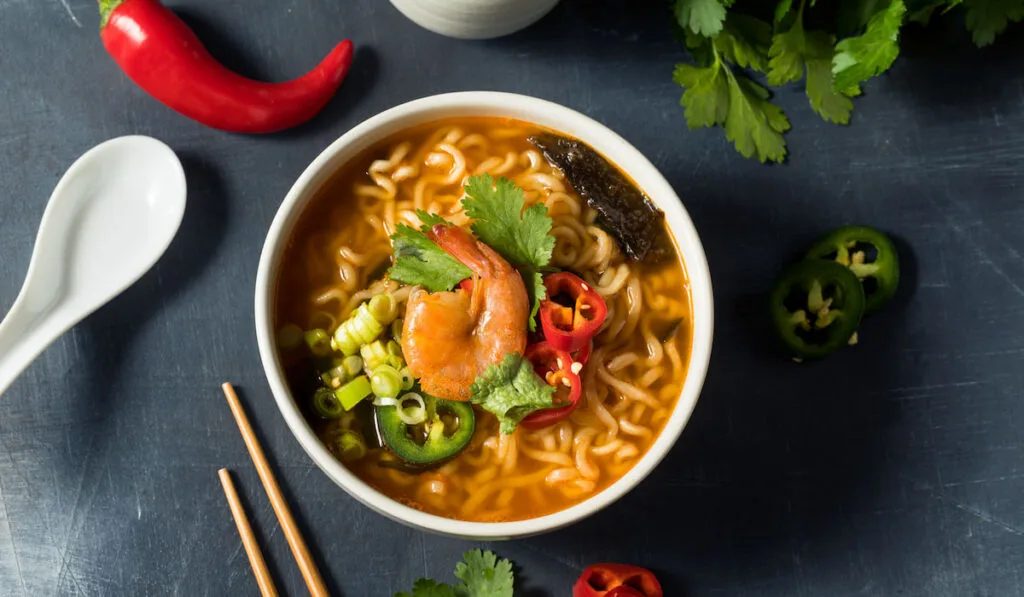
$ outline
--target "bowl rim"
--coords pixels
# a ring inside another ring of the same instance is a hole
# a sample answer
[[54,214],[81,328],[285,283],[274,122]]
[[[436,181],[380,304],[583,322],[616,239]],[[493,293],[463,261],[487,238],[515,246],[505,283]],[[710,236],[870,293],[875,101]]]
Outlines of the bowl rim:
[[[608,507],[635,488],[671,451],[694,410],[707,374],[712,349],[714,309],[711,278],[705,252],[691,218],[668,181],[643,154],[607,126],[568,107],[530,96],[495,91],[465,91],[428,96],[402,103],[366,119],[336,139],[308,165],[289,190],[274,216],[260,256],[255,288],[255,326],[262,365],[277,406],[300,446],[321,470],[344,491],[369,508],[393,520],[421,530],[460,538],[498,540],[529,536],[552,531],[584,519]],[[338,168],[368,147],[395,133],[415,125],[458,115],[507,117],[534,123],[581,139],[626,172],[666,214],[666,222],[675,239],[689,284],[693,317],[691,352],[684,383],[672,413],[654,442],[635,465],[605,489],[568,508],[532,519],[504,522],[473,522],[437,516],[402,504],[363,481],[334,458],[305,421],[288,387],[276,355],[272,311],[276,280],[281,254],[294,224],[321,186]]]

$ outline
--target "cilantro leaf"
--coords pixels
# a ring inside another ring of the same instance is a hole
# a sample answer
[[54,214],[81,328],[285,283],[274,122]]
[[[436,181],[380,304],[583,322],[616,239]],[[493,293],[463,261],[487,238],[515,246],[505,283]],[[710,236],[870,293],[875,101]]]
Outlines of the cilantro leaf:
[[707,67],[702,67],[686,64],[677,64],[673,79],[686,89],[680,103],[685,108],[684,115],[691,130],[702,127],[711,127],[717,125],[724,125],[729,112],[729,89],[727,79],[722,71],[724,67],[720,62]]
[[436,224],[442,224],[451,225],[451,223],[439,215],[422,210],[416,210],[416,214],[422,223],[421,230],[425,233],[429,232]]
[[842,124],[848,124],[853,105],[849,98],[860,93],[859,87],[855,86],[843,93],[833,90],[831,66],[833,54],[834,37],[822,31],[805,31],[802,20],[803,14],[802,7],[793,25],[786,32],[775,34],[770,51],[770,69],[767,80],[770,85],[780,85],[801,80],[806,70],[806,92],[812,107],[824,120]]
[[413,285],[420,285],[432,292],[449,290],[462,280],[471,277],[472,271],[446,252],[428,238],[424,232],[400,223],[391,238],[394,251],[394,262],[388,273],[389,278],[398,282]]
[[838,92],[833,88],[832,65],[831,60],[827,58],[813,58],[808,60],[806,64],[807,68],[806,91],[811,106],[824,120],[839,124],[848,124],[853,107],[853,103],[850,98],[858,96],[861,92],[860,87],[856,85],[842,92]]
[[838,12],[836,19],[837,27],[836,33],[841,37],[846,37],[860,33],[863,29],[876,14],[888,6],[891,0],[844,0],[839,3]]
[[556,239],[550,233],[553,222],[544,204],[534,204],[524,210],[525,200],[521,189],[512,182],[504,178],[495,181],[487,174],[472,177],[467,181],[462,205],[468,216],[475,220],[471,227],[474,234],[520,270],[531,303],[531,315],[528,322],[529,331],[534,331],[536,327],[535,316],[539,310],[540,301],[547,296],[539,271],[549,264]]
[[908,20],[923,25],[927,25],[936,9],[946,4],[946,1],[937,1],[917,8],[908,13]]
[[768,161],[781,162],[786,156],[786,147],[782,133],[790,128],[790,123],[780,108],[769,101],[770,92],[759,84],[745,77],[738,77],[727,67],[725,70],[729,85],[729,114],[725,123],[726,138],[733,142],[737,150],[745,157],[755,156],[763,163]]
[[722,58],[743,68],[751,68],[759,72],[766,72],[768,68],[769,49],[772,39],[771,25],[759,19],[740,13],[731,13],[725,22],[722,30],[713,40],[714,45]]
[[499,418],[501,434],[511,434],[520,421],[534,411],[554,406],[553,399],[555,388],[547,384],[536,374],[530,361],[521,355],[514,353],[508,353],[500,364],[491,365],[482,375],[478,376],[471,388],[470,402],[479,405]]
[[964,0],[963,4],[966,10],[965,21],[967,28],[971,31],[973,40],[977,46],[981,47],[992,44],[996,36],[1004,31],[1010,22],[1018,22],[1024,19],[1024,0]]
[[450,585],[443,583],[436,583],[435,581],[421,578],[414,584],[412,593],[402,592],[395,594],[395,597],[456,597],[456,592]]
[[774,35],[769,52],[770,59],[769,63],[770,69],[767,75],[767,81],[769,85],[776,86],[801,80],[804,75],[805,65],[805,54],[807,50],[806,34],[802,24],[802,19],[798,19],[788,31]]
[[455,587],[455,593],[457,597],[513,597],[513,585],[514,579],[511,561],[504,559],[499,559],[493,552],[476,549],[466,552],[463,557],[464,561],[457,564],[454,575],[463,582]]
[[690,129],[719,125],[724,126],[727,137],[744,157],[756,156],[762,163],[768,161],[781,162],[786,156],[785,142],[782,133],[789,129],[790,125],[782,110],[769,101],[770,93],[763,87],[742,75],[735,74],[730,67],[719,58],[707,68],[684,64],[677,65],[674,79],[686,89],[681,100]]
[[775,23],[780,23],[785,18],[792,8],[792,0],[781,0],[776,6],[774,13],[774,19]]
[[844,39],[836,45],[836,53],[832,61],[832,70],[834,75],[833,88],[838,91],[849,90],[870,78],[879,75],[890,67],[899,54],[898,37],[903,18],[907,10],[903,0],[893,0],[888,7],[872,16],[864,33],[858,36]]
[[718,34],[722,29],[726,16],[726,6],[719,0],[676,0],[674,10],[676,18],[680,26],[697,34],[710,37]]
[[539,312],[540,303],[546,298],[546,289],[543,279],[544,273],[531,266],[520,266],[519,271],[524,283],[531,309],[528,324],[529,331],[535,331],[536,327],[536,317]]
[[539,268],[547,265],[550,261],[555,242],[554,236],[550,234],[552,219],[548,216],[546,205],[535,204],[524,210],[525,201],[521,189],[508,179],[502,178],[494,181],[488,174],[470,177],[465,187],[466,196],[461,203],[468,216],[476,220],[472,225],[473,233],[514,265],[532,265]]

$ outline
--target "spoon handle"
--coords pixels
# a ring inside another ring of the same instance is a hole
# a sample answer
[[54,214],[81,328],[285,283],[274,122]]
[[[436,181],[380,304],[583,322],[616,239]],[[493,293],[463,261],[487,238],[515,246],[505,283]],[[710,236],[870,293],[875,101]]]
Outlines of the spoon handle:
[[53,312],[48,308],[42,310],[30,308],[20,297],[0,324],[0,394],[4,393],[13,382],[43,350],[59,336],[63,329],[53,330],[53,320],[48,316]]

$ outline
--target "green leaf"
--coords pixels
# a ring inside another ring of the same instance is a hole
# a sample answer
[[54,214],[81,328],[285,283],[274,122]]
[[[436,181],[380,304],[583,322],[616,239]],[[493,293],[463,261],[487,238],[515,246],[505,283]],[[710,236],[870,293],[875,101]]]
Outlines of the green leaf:
[[677,64],[673,79],[686,89],[681,99],[681,105],[685,108],[684,115],[691,130],[702,127],[709,127],[724,124],[728,115],[729,105],[729,91],[727,78],[723,71],[724,66],[717,62],[711,66],[703,68],[685,64]]
[[471,402],[494,414],[499,419],[501,434],[511,434],[520,421],[534,411],[554,406],[553,399],[555,388],[549,385],[536,374],[530,361],[521,355],[514,353],[508,353],[500,364],[490,366],[482,375],[478,376],[471,388]]
[[837,17],[837,33],[840,37],[844,37],[859,34],[874,16],[888,5],[891,0],[841,0]]
[[856,86],[841,93],[834,90],[832,79],[831,61],[827,59],[813,58],[806,62],[807,71],[806,92],[811,106],[824,120],[839,124],[848,124],[853,107],[853,102],[849,99],[860,94],[860,88]]
[[428,212],[424,210],[416,210],[416,214],[422,223],[420,230],[427,234],[435,225],[439,224],[452,225],[451,223],[439,215]]
[[462,205],[469,217],[476,220],[472,225],[473,232],[482,241],[490,246],[513,265],[531,265],[538,268],[546,266],[550,261],[556,238],[550,232],[553,223],[544,204],[535,204],[524,210],[525,201],[521,189],[508,179],[502,178],[494,181],[488,174],[470,177],[465,187],[466,196],[462,201]]
[[725,124],[726,136],[744,157],[755,157],[763,163],[768,161],[779,162],[784,160],[786,153],[785,141],[782,134],[791,127],[789,122],[780,108],[769,101],[770,92],[755,82],[745,77],[735,75],[730,69],[725,69],[728,78],[729,96],[729,111]]
[[967,29],[971,31],[973,40],[977,46],[982,47],[992,44],[998,34],[1004,32],[1010,22],[1018,22],[1024,19],[1024,0],[964,0],[963,4],[966,10],[965,19]]
[[780,23],[790,11],[792,7],[792,0],[780,0],[775,9],[774,16],[774,20],[776,23]]
[[398,282],[413,285],[420,285],[432,292],[449,290],[462,280],[472,276],[471,270],[446,252],[428,238],[424,232],[400,223],[391,238],[394,251],[394,263],[387,274],[389,278]]
[[443,583],[437,583],[433,580],[421,578],[415,583],[411,594],[406,592],[397,593],[394,597],[456,597],[456,592],[450,585]]
[[788,31],[774,35],[769,52],[769,71],[767,75],[768,85],[777,86],[790,82],[796,82],[803,78],[805,67],[805,55],[807,51],[806,35],[801,21],[799,18]]
[[519,269],[531,301],[531,316],[528,321],[529,331],[536,330],[535,316],[546,293],[542,282],[538,283],[539,273],[550,261],[556,238],[550,232],[554,221],[548,215],[546,206],[540,203],[532,205],[524,210],[525,200],[521,189],[504,177],[495,181],[487,174],[469,178],[465,187],[466,196],[462,201],[462,205],[469,217],[473,218],[472,231],[482,241]]
[[882,73],[890,67],[899,54],[898,38],[906,8],[903,0],[893,0],[889,7],[871,17],[866,30],[862,35],[841,40],[836,46],[836,53],[832,61],[832,69],[834,76],[833,88],[838,91],[849,90],[869,79]]
[[935,10],[947,3],[943,1],[938,1],[916,8],[908,7],[908,20],[919,24],[925,26],[928,24]]
[[499,559],[493,552],[476,549],[466,552],[463,557],[464,561],[457,564],[454,575],[463,582],[455,588],[457,597],[513,597],[513,588],[514,578],[511,561],[504,559]]
[[825,120],[841,124],[848,124],[853,105],[848,96],[858,95],[860,91],[856,86],[847,93],[840,93],[833,89],[831,62],[833,55],[834,37],[822,31],[804,31],[801,10],[790,30],[775,35],[770,52],[770,69],[767,79],[769,84],[774,86],[801,80],[806,73],[806,92],[813,109]]
[[722,58],[743,68],[751,68],[759,72],[768,72],[769,50],[772,40],[772,29],[770,24],[759,19],[740,13],[733,12],[729,15],[720,34],[714,38],[713,43]]
[[710,37],[717,35],[722,29],[726,16],[726,6],[719,0],[675,0],[674,10],[676,19],[680,26],[699,35]]

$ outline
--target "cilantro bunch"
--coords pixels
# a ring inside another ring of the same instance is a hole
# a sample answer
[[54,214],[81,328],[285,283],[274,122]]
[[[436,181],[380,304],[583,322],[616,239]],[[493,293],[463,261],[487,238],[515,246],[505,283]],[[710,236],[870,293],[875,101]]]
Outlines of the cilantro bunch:
[[421,578],[415,583],[411,592],[400,592],[394,597],[513,597],[514,577],[511,561],[499,557],[492,552],[475,549],[464,553],[464,561],[456,564],[455,575],[461,582],[453,586],[446,583],[439,583],[433,580]]
[[[925,25],[937,13],[962,12],[967,27],[978,47],[988,45],[1012,23],[1024,19],[1024,0],[813,0],[776,0],[773,14],[754,14],[741,11],[738,0],[673,0],[675,22],[694,62],[677,65],[673,79],[685,89],[681,101],[689,128],[721,126],[727,137],[744,157],[754,157],[762,162],[783,162],[787,153],[784,135],[791,125],[781,108],[772,103],[769,88],[803,81],[811,108],[828,122],[849,124],[854,98],[861,93],[861,84],[889,69],[899,55],[899,34],[909,21]],[[748,2],[742,5],[763,8],[769,3]]]

